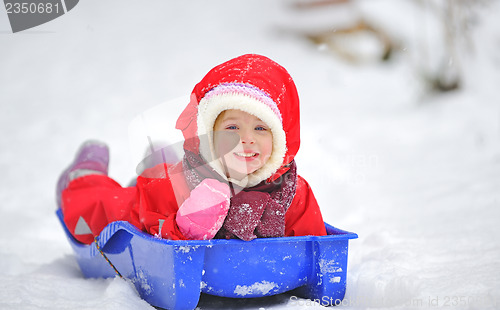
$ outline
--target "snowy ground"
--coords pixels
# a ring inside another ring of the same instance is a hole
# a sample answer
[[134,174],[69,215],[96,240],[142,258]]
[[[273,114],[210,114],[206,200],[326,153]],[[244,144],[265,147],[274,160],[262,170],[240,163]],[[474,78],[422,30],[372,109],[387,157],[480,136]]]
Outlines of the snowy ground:
[[[188,94],[196,82],[214,65],[241,54],[252,52],[267,55],[285,66],[295,78],[302,101],[302,144],[297,161],[300,173],[310,182],[320,203],[326,221],[338,227],[359,233],[359,238],[350,243],[347,295],[343,307],[355,309],[398,309],[419,308],[496,309],[500,307],[500,227],[497,223],[500,218],[500,101],[498,91],[500,76],[500,43],[499,2],[484,1],[472,30],[473,47],[462,58],[464,84],[460,90],[444,94],[426,95],[416,73],[419,65],[430,63],[443,47],[431,45],[429,59],[419,60],[417,41],[423,21],[409,2],[396,0],[362,1],[356,13],[376,21],[401,42],[393,62],[385,64],[369,63],[354,66],[282,29],[300,26],[299,20],[289,21],[291,14],[283,1],[160,1],[107,1],[83,0],[69,13],[49,23],[22,33],[11,34],[5,11],[0,8],[0,172],[0,309],[152,309],[121,279],[83,279],[55,215],[54,188],[58,174],[71,160],[79,144],[90,137],[107,141],[112,150],[111,175],[124,185],[133,177],[135,165],[130,154],[127,129],[132,119],[140,113],[166,101]],[[199,309],[322,309],[320,305],[305,300],[293,301],[288,294],[256,300],[229,300],[204,296]],[[172,113],[164,121],[173,124],[182,106],[172,106]],[[311,25],[318,19],[305,14],[300,22]]]

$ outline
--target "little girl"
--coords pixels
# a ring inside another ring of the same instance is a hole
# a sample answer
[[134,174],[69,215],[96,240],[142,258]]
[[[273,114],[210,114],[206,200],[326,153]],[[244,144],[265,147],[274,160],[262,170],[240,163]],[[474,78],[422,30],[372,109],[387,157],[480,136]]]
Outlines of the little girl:
[[128,221],[140,229],[157,237],[176,240],[189,239],[236,238],[248,241],[255,238],[312,235],[325,235],[326,231],[318,204],[307,182],[297,174],[294,158],[300,146],[299,99],[295,85],[291,77],[283,67],[268,58],[258,55],[243,55],[215,67],[195,86],[189,103],[177,120],[176,128],[181,130],[185,138],[183,160],[175,164],[162,163],[144,171],[137,179],[136,186],[124,188],[107,176],[109,153],[106,145],[91,141],[83,144],[74,161],[62,174],[58,182],[57,197],[64,216],[65,224],[74,237],[82,243],[90,244],[106,225],[114,221]]

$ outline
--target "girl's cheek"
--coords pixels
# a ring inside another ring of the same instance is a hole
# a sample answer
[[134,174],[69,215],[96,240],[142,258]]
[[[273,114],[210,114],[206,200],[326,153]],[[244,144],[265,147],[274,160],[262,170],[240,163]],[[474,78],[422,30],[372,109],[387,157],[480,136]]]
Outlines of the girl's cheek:
[[240,139],[238,134],[233,132],[221,131],[219,131],[214,134],[216,135],[214,140],[215,148],[216,151],[218,156],[223,156],[226,154],[231,152],[239,143]]

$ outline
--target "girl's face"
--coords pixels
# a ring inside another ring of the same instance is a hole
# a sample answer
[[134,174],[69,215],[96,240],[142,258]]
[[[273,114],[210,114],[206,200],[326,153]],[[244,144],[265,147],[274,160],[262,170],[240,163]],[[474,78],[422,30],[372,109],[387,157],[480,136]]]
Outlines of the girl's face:
[[[226,169],[226,176],[239,180],[263,167],[270,157],[272,153],[273,143],[273,137],[271,131],[267,125],[258,118],[241,110],[231,109],[223,112],[219,115],[214,125],[214,146],[217,157],[221,159],[223,167]],[[235,138],[237,134],[239,137],[239,142],[235,145]]]

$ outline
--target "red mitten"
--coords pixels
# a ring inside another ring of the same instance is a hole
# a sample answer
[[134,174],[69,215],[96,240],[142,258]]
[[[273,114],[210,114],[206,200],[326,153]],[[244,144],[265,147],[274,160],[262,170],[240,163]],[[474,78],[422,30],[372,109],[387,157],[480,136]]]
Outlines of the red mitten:
[[229,209],[230,201],[230,191],[229,186],[214,179],[204,179],[197,187],[191,191],[190,197],[186,199],[177,212],[176,221],[179,228],[183,235],[190,239],[203,240],[212,239],[222,226]]
[[231,198],[231,206],[223,226],[226,231],[245,241],[249,241],[258,237],[253,233],[260,221],[270,197],[268,193],[255,191],[247,192],[243,191]]

